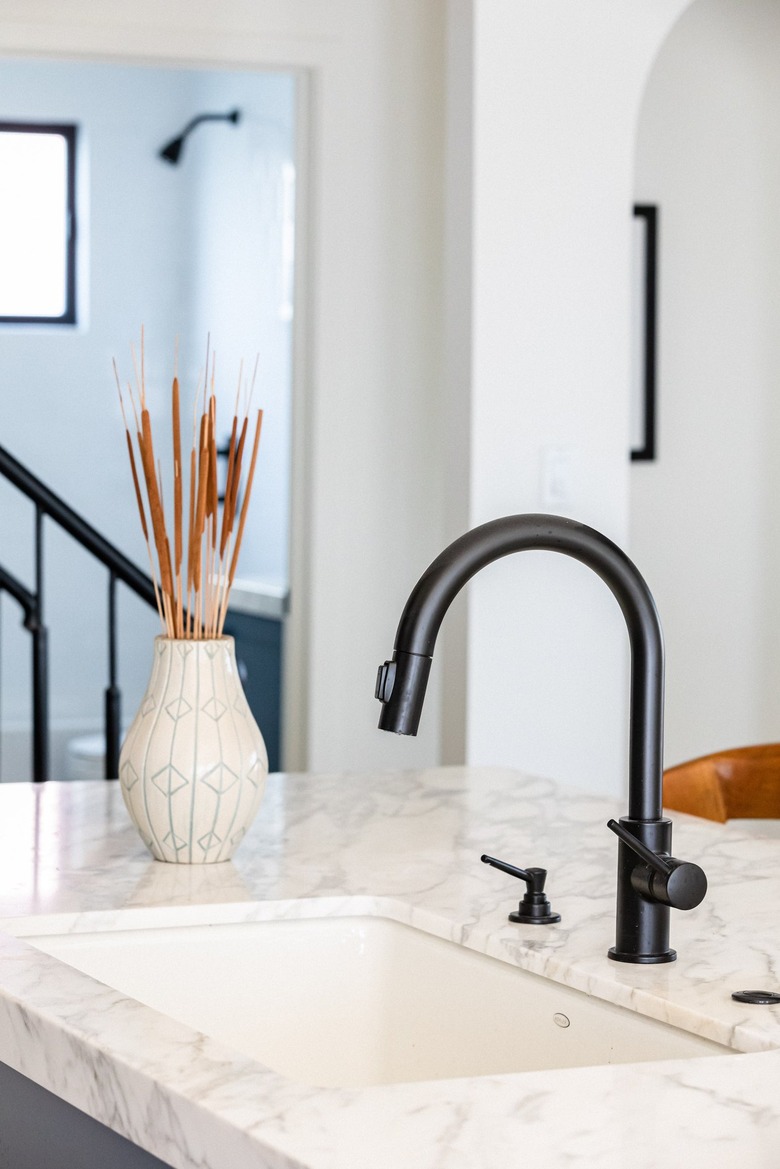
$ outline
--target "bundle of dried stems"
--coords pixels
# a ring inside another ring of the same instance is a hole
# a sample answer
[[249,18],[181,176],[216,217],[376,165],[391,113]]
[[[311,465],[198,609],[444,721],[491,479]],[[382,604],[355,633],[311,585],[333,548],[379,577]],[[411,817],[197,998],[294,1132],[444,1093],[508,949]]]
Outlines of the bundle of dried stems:
[[[184,476],[182,457],[179,378],[174,372],[171,397],[173,448],[173,555],[164,503],[161,465],[155,458],[151,421],[146,396],[144,338],[141,332],[140,361],[134,346],[132,351],[136,382],[135,394],[129,382],[125,390],[131,405],[141,469],[140,476],[116,361],[114,365],[135,493],[148,554],[158,608],[165,635],[170,638],[201,639],[221,637],[243,537],[258,452],[262,423],[262,410],[257,411],[251,455],[240,510],[238,500],[249,422],[251,389],[244,409],[240,410],[241,372],[232,423],[224,497],[221,509],[218,501],[215,379],[213,359],[211,379],[205,376],[202,395],[197,387],[193,415],[193,435],[189,461],[188,507],[185,549]],[[203,403],[198,423],[198,404]],[[210,367],[207,349],[206,370]]]

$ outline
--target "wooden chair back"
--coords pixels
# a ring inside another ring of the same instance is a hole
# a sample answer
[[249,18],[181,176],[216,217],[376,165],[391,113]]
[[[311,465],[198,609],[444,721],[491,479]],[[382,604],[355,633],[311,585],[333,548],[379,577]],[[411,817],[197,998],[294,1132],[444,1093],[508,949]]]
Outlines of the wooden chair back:
[[725,750],[682,763],[665,771],[663,779],[663,802],[665,808],[721,822],[734,818],[780,818],[780,742]]

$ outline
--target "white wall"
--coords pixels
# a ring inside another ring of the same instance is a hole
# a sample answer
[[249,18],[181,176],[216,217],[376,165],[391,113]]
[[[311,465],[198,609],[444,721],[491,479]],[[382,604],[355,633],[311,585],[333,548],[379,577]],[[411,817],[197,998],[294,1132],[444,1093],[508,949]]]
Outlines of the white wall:
[[442,491],[439,398],[440,377],[443,45],[442,8],[409,0],[376,0],[322,6],[339,65],[317,69],[313,83],[314,183],[316,191],[313,305],[311,427],[309,734],[308,764],[315,769],[415,766],[439,762],[439,679],[432,687],[421,732],[415,740],[377,731],[379,709],[373,693],[377,665],[389,656],[402,606],[417,576],[442,546]]
[[636,196],[660,204],[660,285],[659,450],[657,462],[632,468],[632,550],[646,567],[664,617],[668,659],[667,760],[669,764],[727,746],[773,740],[779,738],[780,586],[780,497],[777,471],[780,287],[780,10],[773,0],[697,0],[674,29],[655,64],[643,105],[638,138]]
[[[544,4],[478,0],[473,6],[473,270],[469,524],[516,512],[556,510],[596,527],[625,547],[628,539],[628,392],[630,364],[630,238],[635,124],[643,85],[659,43],[685,3],[560,0]],[[598,791],[616,793],[624,790],[628,691],[625,623],[607,587],[584,567],[562,556],[531,554],[496,563],[471,585],[468,638],[467,754],[470,762],[512,764]],[[568,501],[552,508],[542,489],[545,451],[562,448],[570,459],[571,485]]]
[[[148,566],[133,496],[111,363],[115,356],[125,380],[133,379],[130,345],[146,325],[152,411],[167,434],[169,391],[175,337],[180,336],[182,385],[192,393],[203,365],[207,329],[235,362],[235,372],[222,380],[232,407],[241,344],[249,361],[262,349],[256,402],[269,410],[272,452],[261,464],[256,487],[264,506],[251,509],[241,572],[266,573],[277,584],[286,580],[290,444],[290,324],[263,329],[259,322],[279,308],[271,284],[271,252],[263,256],[275,192],[261,181],[252,184],[256,230],[251,251],[219,236],[225,207],[204,205],[212,189],[199,198],[197,165],[204,140],[234,201],[249,197],[246,159],[252,158],[258,174],[271,158],[269,146],[254,133],[263,109],[274,126],[273,160],[292,157],[293,78],[279,74],[245,76],[239,84],[224,74],[109,66],[101,63],[0,61],[0,118],[78,122],[83,289],[77,328],[0,326],[0,367],[5,391],[0,399],[0,431],[3,445],[147,572]],[[75,732],[102,724],[102,691],[106,683],[106,572],[49,523],[45,530],[45,615],[50,628],[50,696],[55,745],[64,742],[59,730]],[[19,775],[15,727],[24,728],[29,720],[29,636],[22,630],[17,606],[6,598],[3,605],[2,704],[5,739],[4,779]],[[125,717],[131,719],[149,675],[151,638],[159,627],[156,617],[120,585],[119,658]],[[0,535],[3,565],[32,585],[32,507],[2,480],[0,484]],[[202,108],[228,108],[240,98],[246,121],[240,127],[208,126],[196,132],[179,167],[167,166],[156,154]],[[212,262],[203,270],[216,247],[223,255],[239,305],[222,295]],[[244,305],[255,315],[255,330],[229,328]],[[211,146],[231,136],[232,153]],[[55,773],[62,774],[61,751],[53,755]],[[195,294],[207,276],[205,294]]]

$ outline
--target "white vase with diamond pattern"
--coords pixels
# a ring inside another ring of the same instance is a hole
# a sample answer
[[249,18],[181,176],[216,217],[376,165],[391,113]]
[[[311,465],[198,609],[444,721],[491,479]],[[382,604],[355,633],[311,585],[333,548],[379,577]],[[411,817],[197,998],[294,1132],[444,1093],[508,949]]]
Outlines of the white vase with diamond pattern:
[[267,753],[262,735],[250,711],[238,674],[233,637],[199,641],[155,638],[154,660],[148,689],[123,744],[119,764],[120,785],[127,809],[148,849],[157,860],[186,864],[228,861],[251,824],[261,802],[268,769]]

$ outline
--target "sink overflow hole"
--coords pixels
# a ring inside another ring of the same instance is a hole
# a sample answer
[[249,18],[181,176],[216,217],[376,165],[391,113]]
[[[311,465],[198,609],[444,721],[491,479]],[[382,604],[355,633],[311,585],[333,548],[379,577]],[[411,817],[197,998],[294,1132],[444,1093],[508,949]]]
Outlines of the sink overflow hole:
[[570,1020],[564,1013],[556,1012],[553,1016],[553,1020],[556,1025],[561,1028],[568,1028],[570,1025]]

